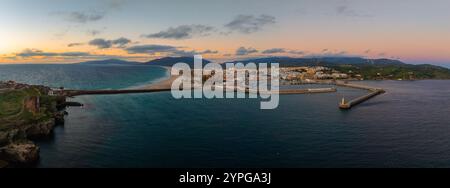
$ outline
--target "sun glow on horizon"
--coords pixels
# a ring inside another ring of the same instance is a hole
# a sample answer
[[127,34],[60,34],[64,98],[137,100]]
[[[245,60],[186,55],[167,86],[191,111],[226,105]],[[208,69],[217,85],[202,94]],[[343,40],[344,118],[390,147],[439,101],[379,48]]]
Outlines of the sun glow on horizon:
[[[212,2],[200,0],[194,8],[191,3],[175,1],[158,2],[158,7],[150,6],[156,2],[147,1],[123,2],[117,4],[114,0],[73,2],[69,1],[54,2],[49,0],[26,1],[22,0],[6,0],[0,10],[0,63],[25,63],[29,62],[50,63],[69,63],[95,59],[115,58],[144,61],[164,56],[185,56],[199,53],[208,59],[219,60],[275,56],[305,57],[312,56],[355,56],[367,58],[382,58],[399,59],[406,62],[439,64],[450,62],[450,27],[446,18],[450,16],[446,8],[450,5],[449,1],[435,0],[428,2],[414,0],[406,2],[378,2],[343,0],[324,2],[305,0],[288,0],[278,3],[271,1],[246,1],[238,5],[225,1]],[[201,7],[202,12],[191,14]]]

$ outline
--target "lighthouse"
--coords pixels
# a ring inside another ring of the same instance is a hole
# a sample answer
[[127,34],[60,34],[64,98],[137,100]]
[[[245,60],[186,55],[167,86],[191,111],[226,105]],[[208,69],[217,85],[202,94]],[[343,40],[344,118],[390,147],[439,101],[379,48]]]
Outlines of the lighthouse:
[[341,105],[345,105],[345,98],[343,97],[341,101]]

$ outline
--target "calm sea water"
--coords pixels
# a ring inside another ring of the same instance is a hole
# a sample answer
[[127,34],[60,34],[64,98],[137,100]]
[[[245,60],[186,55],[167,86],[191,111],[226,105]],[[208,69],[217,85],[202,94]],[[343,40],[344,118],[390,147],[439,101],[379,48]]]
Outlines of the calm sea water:
[[[450,81],[369,81],[363,83],[386,89],[387,93],[360,105],[349,111],[340,111],[337,106],[341,97],[351,98],[365,93],[357,89],[338,88],[339,92],[335,93],[308,95],[282,95],[280,101],[280,106],[275,110],[259,110],[260,99],[190,99],[176,100],[172,98],[170,93],[163,93],[77,97],[72,100],[84,103],[85,108],[69,108],[65,126],[57,127],[53,138],[37,142],[41,147],[41,160],[38,167],[450,167]],[[0,65],[0,80],[17,80],[22,82],[72,88],[125,88],[147,83],[163,78],[166,74],[163,68],[139,66],[88,66],[66,65]]]

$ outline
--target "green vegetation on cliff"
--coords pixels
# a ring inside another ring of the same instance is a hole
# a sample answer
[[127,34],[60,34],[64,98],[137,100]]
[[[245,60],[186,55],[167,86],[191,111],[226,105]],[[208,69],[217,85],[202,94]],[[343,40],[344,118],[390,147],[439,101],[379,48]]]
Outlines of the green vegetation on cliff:
[[[33,122],[43,121],[47,120],[53,116],[54,108],[55,104],[53,97],[47,95],[46,91],[43,88],[30,86],[25,88],[17,89],[7,89],[0,92],[0,131],[19,125],[21,125]],[[31,106],[35,106],[37,108],[31,108]],[[31,99],[36,99],[34,101]]]
[[0,168],[11,164],[30,164],[36,162],[39,158],[39,147],[33,143],[30,139],[39,138],[50,135],[57,124],[63,123],[64,113],[58,111],[57,106],[65,102],[65,98],[48,95],[50,88],[43,86],[36,86],[17,83],[13,81],[3,82],[0,81]]
[[450,70],[442,67],[431,65],[422,65],[398,64],[394,65],[390,64],[359,64],[355,65],[336,65],[330,66],[338,71],[346,73],[359,74],[365,79],[373,80],[376,79],[401,79],[405,80],[412,79],[450,79]]

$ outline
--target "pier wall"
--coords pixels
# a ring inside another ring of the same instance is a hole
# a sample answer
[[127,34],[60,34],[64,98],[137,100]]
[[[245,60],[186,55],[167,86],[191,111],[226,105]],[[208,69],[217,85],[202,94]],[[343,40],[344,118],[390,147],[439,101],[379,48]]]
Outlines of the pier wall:
[[349,109],[357,105],[374,97],[383,93],[385,92],[382,90],[376,90],[357,98],[349,101],[349,102],[342,104],[342,103],[338,106],[342,109]]
[[[165,89],[153,89],[131,90],[66,90],[63,95],[71,97],[83,95],[103,95],[122,94],[143,93],[149,93],[158,92],[171,91],[170,87]],[[279,94],[297,94],[320,93],[337,92],[336,88],[317,88],[313,89],[297,89],[279,90]],[[256,93],[259,91],[255,91],[247,89],[235,89],[235,92]],[[276,92],[272,91],[268,91],[269,93],[267,94],[273,94]]]
[[150,89],[126,90],[68,90],[64,91],[64,95],[71,97],[75,96],[86,95],[105,95],[120,94],[124,94],[143,93],[149,93],[158,92],[171,91],[171,88],[166,88],[164,89]]
[[[121,94],[144,93],[163,92],[167,91],[171,91],[171,88],[157,88],[159,89],[154,89],[116,90],[69,90],[59,91],[60,95],[71,97],[82,95],[104,95]],[[368,90],[369,93],[360,97],[351,100],[347,102],[344,101],[340,103],[339,108],[344,109],[349,109],[359,104],[372,98],[385,92],[382,88],[374,88],[367,86],[359,85],[355,84],[351,84],[339,81],[327,82],[337,86],[347,87],[359,89]],[[289,89],[279,90],[278,93],[282,95],[285,94],[307,94],[322,93],[337,92],[337,88],[312,88],[308,89]],[[257,91],[241,88],[235,88],[235,92],[255,93],[259,93],[264,94],[263,92]],[[274,94],[274,91],[267,91],[266,95],[267,94]]]

